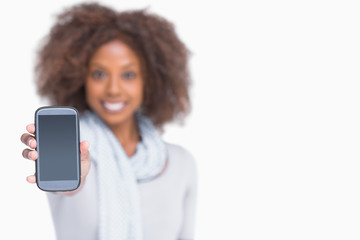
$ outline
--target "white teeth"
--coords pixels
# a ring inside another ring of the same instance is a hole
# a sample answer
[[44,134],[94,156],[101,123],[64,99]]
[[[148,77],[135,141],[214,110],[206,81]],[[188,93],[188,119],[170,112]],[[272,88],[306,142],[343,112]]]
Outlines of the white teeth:
[[103,104],[106,109],[110,111],[118,111],[122,110],[122,109],[125,105],[125,103],[123,102],[112,103],[108,102],[104,102],[104,104]]

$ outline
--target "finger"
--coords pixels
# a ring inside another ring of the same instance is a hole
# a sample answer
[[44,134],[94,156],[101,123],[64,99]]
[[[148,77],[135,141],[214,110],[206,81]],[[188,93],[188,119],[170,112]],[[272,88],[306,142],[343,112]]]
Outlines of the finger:
[[80,152],[83,153],[87,152],[90,146],[89,142],[87,141],[82,141],[80,144]]
[[88,150],[90,146],[89,142],[86,141],[82,141],[80,144],[81,157],[81,161],[84,161],[89,160],[89,152]]
[[34,134],[35,132],[35,126],[32,122],[32,124],[28,124],[26,127],[26,129],[30,134]]
[[21,141],[26,145],[33,149],[36,148],[37,144],[36,139],[31,135],[27,133],[24,133],[21,137]]
[[22,156],[27,159],[31,160],[35,160],[38,158],[38,154],[37,151],[29,149],[24,149],[22,153]]
[[27,177],[26,180],[30,183],[36,183],[36,176],[35,175],[31,175]]
[[81,162],[86,162],[90,161],[90,156],[89,151],[87,151],[81,154]]

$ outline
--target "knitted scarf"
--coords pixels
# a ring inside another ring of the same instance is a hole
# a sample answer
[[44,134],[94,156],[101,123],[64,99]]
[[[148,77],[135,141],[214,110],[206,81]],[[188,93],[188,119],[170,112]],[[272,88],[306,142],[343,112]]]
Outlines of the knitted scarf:
[[142,224],[138,191],[137,182],[150,180],[155,177],[161,172],[165,165],[166,159],[166,150],[164,142],[162,141],[150,119],[140,114],[136,114],[136,118],[140,133],[141,139],[136,148],[136,153],[129,158],[118,140],[109,128],[96,113],[89,111],[80,118],[80,131],[81,139],[89,141],[90,145],[90,157],[97,170],[99,223],[98,231],[100,240],[139,240],[143,239],[142,232]]

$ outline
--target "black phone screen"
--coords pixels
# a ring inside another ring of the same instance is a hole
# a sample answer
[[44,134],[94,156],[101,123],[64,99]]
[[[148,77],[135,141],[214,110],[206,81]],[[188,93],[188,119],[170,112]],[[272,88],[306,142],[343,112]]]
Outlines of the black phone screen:
[[39,142],[38,142],[40,162],[40,181],[72,180],[77,180],[77,174],[77,142],[76,115],[39,115],[38,120],[38,131]]

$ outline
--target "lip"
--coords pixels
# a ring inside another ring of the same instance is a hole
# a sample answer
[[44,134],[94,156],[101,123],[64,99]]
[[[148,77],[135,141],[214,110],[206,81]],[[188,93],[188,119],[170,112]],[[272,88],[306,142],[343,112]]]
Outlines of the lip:
[[109,113],[118,113],[123,111],[127,104],[125,101],[102,101],[101,103],[103,107],[104,110]]

